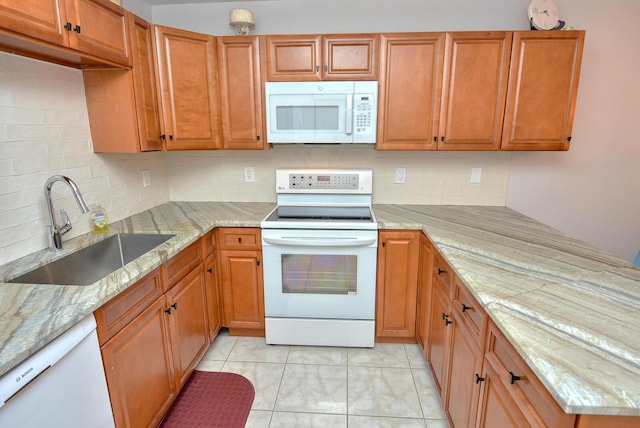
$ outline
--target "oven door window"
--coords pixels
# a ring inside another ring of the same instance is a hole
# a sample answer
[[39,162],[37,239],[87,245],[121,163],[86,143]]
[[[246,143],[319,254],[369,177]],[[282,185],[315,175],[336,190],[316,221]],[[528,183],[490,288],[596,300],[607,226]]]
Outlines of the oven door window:
[[286,294],[292,293],[303,294],[326,294],[349,295],[357,294],[357,255],[296,254],[283,254],[281,258],[282,262],[282,292]]

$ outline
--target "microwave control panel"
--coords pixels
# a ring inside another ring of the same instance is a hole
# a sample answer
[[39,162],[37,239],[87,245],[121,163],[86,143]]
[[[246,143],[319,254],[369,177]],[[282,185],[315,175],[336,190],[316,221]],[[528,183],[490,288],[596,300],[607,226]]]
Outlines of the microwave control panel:
[[375,107],[374,96],[370,94],[355,94],[354,113],[355,118],[354,123],[354,129],[356,134],[372,134],[373,116]]

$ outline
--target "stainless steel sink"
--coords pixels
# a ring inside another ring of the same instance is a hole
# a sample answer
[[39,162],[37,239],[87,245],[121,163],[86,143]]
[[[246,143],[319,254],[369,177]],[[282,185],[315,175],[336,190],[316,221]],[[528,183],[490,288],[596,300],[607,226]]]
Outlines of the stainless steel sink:
[[171,234],[117,234],[78,251],[11,280],[7,282],[16,283],[43,284],[74,285],[90,285],[102,279],[111,273],[175,236]]

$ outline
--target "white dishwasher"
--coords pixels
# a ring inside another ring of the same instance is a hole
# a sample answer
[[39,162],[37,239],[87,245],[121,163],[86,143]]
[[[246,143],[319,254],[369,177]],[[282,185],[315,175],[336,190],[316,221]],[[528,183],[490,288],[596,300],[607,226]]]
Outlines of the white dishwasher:
[[90,315],[25,361],[0,378],[0,427],[39,427],[91,428],[114,427],[114,423],[96,331],[96,325],[94,317]]

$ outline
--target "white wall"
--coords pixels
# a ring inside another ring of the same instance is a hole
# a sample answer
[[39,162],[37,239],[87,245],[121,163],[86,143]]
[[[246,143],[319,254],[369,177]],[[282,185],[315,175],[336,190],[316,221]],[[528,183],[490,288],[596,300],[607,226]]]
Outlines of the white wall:
[[[640,30],[640,3],[636,0],[556,0],[561,16],[569,26],[586,30],[586,41],[571,150],[567,153],[513,153],[506,205],[628,260],[632,260],[640,246],[640,169],[637,165],[640,160]],[[523,29],[527,29],[526,12],[529,0],[405,0],[401,1],[381,0],[268,0],[161,6],[152,6],[154,22],[217,35],[231,34],[227,16],[230,9],[239,7],[250,8],[256,15],[256,34],[281,33],[304,33]],[[411,158],[416,162],[438,162],[442,172],[460,178],[449,165],[454,161],[439,154],[426,153]],[[374,169],[388,171],[394,163],[385,153],[371,158]],[[171,172],[172,198],[181,196],[186,182],[175,188],[177,167],[173,158]],[[225,177],[238,173],[229,170],[215,173]],[[419,196],[420,201],[433,201],[428,196]],[[377,193],[379,199],[388,197]]]
[[[92,152],[83,81],[81,71],[0,52],[0,265],[48,246],[46,233],[48,218],[44,196],[44,183],[51,175],[64,174],[75,180],[89,205],[99,201],[106,210],[110,220],[118,220],[169,200],[164,153],[137,155],[97,155]],[[52,189],[56,211],[65,207],[74,226],[64,239],[88,232],[90,228],[90,215],[81,213],[65,184],[55,183]],[[142,188],[141,172],[145,168],[152,174],[152,186]]]

